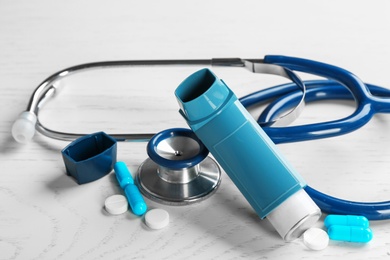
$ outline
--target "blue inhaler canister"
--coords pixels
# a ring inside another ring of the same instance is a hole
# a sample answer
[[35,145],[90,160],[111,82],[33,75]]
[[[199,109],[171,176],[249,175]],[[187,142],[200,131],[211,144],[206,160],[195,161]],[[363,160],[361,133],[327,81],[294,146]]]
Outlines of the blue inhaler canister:
[[180,108],[180,112],[194,132],[207,148],[239,189],[260,217],[268,219],[284,240],[289,241],[299,237],[303,232],[317,222],[321,214],[320,210],[303,189],[307,185],[302,178],[283,157],[275,145],[240,102],[232,91],[208,69],[203,69],[191,75],[180,84],[175,92]]

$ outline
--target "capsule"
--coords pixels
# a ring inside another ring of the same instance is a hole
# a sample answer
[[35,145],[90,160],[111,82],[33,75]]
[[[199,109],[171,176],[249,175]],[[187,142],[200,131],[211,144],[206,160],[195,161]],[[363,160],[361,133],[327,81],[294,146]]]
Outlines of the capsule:
[[116,163],[115,162],[114,168],[115,174],[119,184],[122,189],[126,189],[124,188],[129,184],[134,184],[134,181],[129,170],[128,169],[125,163],[121,161],[120,161]]
[[329,238],[333,240],[343,241],[350,242],[355,242],[366,243],[372,240],[373,234],[371,229],[367,227],[351,226],[333,225],[329,227],[328,232]]
[[134,214],[140,216],[144,214],[147,210],[147,206],[137,186],[133,184],[129,184],[124,188],[125,195]]
[[353,226],[357,226],[366,228],[369,227],[369,222],[367,218],[363,216],[349,215],[329,215],[325,218],[324,223],[327,228],[328,228],[333,225]]
[[129,170],[124,162],[117,162],[114,166],[115,175],[121,188],[123,189],[128,202],[132,210],[135,215],[143,215],[147,210],[147,206],[138,188],[134,183],[134,181]]

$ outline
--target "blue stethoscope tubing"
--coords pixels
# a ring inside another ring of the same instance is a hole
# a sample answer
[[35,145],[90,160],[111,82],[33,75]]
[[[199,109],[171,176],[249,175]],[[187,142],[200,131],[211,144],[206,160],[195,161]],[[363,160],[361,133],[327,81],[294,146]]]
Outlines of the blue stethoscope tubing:
[[[273,127],[263,126],[264,130],[276,144],[313,140],[336,136],[349,133],[363,126],[377,113],[390,113],[390,90],[363,82],[352,73],[338,67],[310,60],[291,57],[270,55],[264,57],[264,62],[283,66],[293,70],[308,73],[330,79],[326,80],[305,81],[306,89],[305,103],[319,100],[332,99],[354,99],[357,105],[356,110],[349,116],[342,119],[320,123],[297,126],[279,127]],[[359,202],[349,201],[333,197],[318,191],[307,185],[305,189],[321,210],[329,214],[362,215],[371,220],[377,220],[390,219],[390,201],[376,202]],[[263,103],[273,98],[279,97],[270,103],[258,118],[258,122],[268,122],[297,102],[302,94],[293,82],[273,87],[250,94],[241,98],[240,102],[247,108],[253,105]]]
[[[231,66],[244,67],[254,72],[257,63],[265,63],[279,65],[291,70],[314,74],[325,78],[328,80],[305,81],[307,91],[304,97],[306,103],[317,100],[332,99],[355,99],[357,106],[353,114],[343,119],[300,126],[274,127],[268,123],[274,121],[283,111],[295,106],[302,97],[302,88],[298,88],[295,83],[285,84],[262,90],[239,99],[246,108],[256,104],[269,103],[267,107],[258,119],[265,131],[276,144],[320,139],[345,134],[358,129],[364,125],[377,113],[390,113],[390,90],[372,85],[366,84],[353,74],[338,67],[306,59],[274,55],[269,55],[261,59],[253,59],[243,60],[238,58],[230,59],[194,60],[184,60],[116,61],[98,62],[78,65],[58,72],[45,79],[35,90],[25,112],[28,116],[21,118],[21,123],[30,127],[28,133],[36,129],[45,136],[61,140],[73,140],[84,135],[54,131],[43,126],[37,118],[40,105],[57,93],[57,87],[55,82],[73,73],[87,69],[130,66],[165,65],[192,65]],[[363,215],[372,220],[390,219],[390,201],[369,203],[348,201],[332,197],[307,186],[306,191],[323,211],[329,213]],[[155,134],[111,134],[119,141],[148,141]]]

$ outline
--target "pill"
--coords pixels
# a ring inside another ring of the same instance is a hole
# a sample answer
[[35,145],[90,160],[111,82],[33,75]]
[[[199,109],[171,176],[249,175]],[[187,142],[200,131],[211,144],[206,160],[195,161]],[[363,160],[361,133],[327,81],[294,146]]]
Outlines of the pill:
[[147,206],[137,186],[133,184],[129,184],[125,187],[124,191],[128,202],[129,203],[133,213],[136,215],[143,215],[147,210]]
[[373,237],[373,234],[371,229],[367,227],[355,226],[353,226],[331,225],[328,230],[328,234],[330,239],[335,240],[350,242],[355,242],[366,243],[370,241]]
[[105,208],[108,213],[115,215],[117,215],[125,213],[128,209],[128,202],[126,198],[122,195],[112,195],[105,200]]
[[119,161],[114,164],[114,169],[116,177],[121,188],[123,189],[129,205],[135,215],[143,215],[147,210],[147,206],[138,188],[134,183],[134,181],[129,170],[124,162]]
[[324,223],[327,228],[328,228],[333,225],[356,226],[365,227],[369,227],[369,222],[367,218],[363,216],[347,215],[329,215],[325,218]]
[[152,209],[145,214],[145,222],[147,226],[153,229],[161,229],[165,227],[169,224],[169,215],[167,211],[163,209]]
[[308,228],[303,235],[303,242],[309,249],[314,250],[322,250],[326,248],[328,246],[329,242],[329,237],[327,233],[323,230],[319,228]]
[[129,170],[128,169],[125,163],[121,161],[119,161],[115,163],[114,168],[115,174],[118,182],[121,188],[123,189],[129,184],[134,184],[134,181]]

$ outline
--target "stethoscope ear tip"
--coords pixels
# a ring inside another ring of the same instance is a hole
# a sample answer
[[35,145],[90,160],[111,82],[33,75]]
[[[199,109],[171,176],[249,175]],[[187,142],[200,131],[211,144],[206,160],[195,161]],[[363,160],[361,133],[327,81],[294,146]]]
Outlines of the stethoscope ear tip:
[[17,119],[14,123],[12,127],[12,135],[15,140],[19,143],[26,143],[30,141],[33,137],[35,133],[35,127],[37,120],[37,118],[35,114],[29,111],[24,111],[19,115]]

